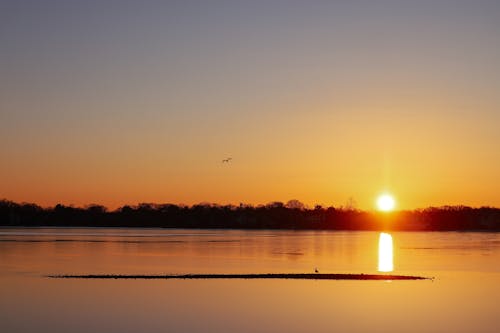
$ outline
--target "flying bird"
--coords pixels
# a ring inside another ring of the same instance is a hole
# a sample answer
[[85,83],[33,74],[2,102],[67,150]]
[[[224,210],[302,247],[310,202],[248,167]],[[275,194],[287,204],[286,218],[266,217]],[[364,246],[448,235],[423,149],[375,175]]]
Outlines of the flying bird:
[[222,163],[229,163],[232,159],[230,156],[229,158],[224,159],[223,158]]

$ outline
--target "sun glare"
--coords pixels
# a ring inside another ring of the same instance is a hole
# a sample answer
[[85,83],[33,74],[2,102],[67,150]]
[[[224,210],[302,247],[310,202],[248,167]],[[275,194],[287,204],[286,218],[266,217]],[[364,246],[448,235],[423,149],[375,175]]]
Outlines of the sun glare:
[[393,259],[393,243],[392,236],[387,233],[381,233],[379,237],[379,246],[378,267],[378,271],[383,272],[390,272],[394,270]]
[[393,197],[389,194],[383,194],[378,197],[377,202],[377,206],[378,210],[386,212],[392,211],[394,209],[395,205],[395,201]]

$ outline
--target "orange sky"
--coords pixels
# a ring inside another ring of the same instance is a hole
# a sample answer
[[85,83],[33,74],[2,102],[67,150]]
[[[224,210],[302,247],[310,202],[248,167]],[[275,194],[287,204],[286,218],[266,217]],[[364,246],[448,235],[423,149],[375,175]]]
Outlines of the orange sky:
[[[221,7],[148,4],[119,8],[100,8],[96,1],[52,10],[37,8],[35,3],[25,7],[8,6],[11,16],[3,23],[0,98],[0,198],[49,206],[58,203],[81,205],[97,203],[111,207],[146,202],[191,204],[201,202],[257,204],[298,199],[308,204],[345,205],[351,196],[361,209],[373,209],[377,194],[387,190],[395,195],[398,209],[454,204],[500,206],[497,182],[500,177],[500,95],[500,42],[500,6],[485,1],[452,7],[423,2],[410,7],[392,6],[382,9],[367,2],[363,6],[331,4],[287,6],[237,3]],[[225,157],[234,157],[230,164],[220,162]]]

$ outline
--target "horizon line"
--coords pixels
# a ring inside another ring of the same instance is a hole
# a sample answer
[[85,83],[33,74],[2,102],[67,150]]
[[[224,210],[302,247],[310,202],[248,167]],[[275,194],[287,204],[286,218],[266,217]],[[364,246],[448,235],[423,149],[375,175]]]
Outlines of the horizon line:
[[[317,206],[321,209],[327,209],[332,208],[338,210],[372,213],[372,212],[388,214],[395,213],[418,211],[435,208],[436,209],[454,208],[471,209],[500,209],[499,207],[489,205],[473,206],[461,204],[449,204],[414,208],[412,209],[395,209],[390,212],[382,212],[376,209],[363,209],[355,207],[348,207],[344,205],[334,206],[336,205],[325,205],[319,204],[309,205],[301,202],[295,199],[288,200],[287,202],[277,200],[268,202],[264,204],[251,204],[240,202],[239,204],[229,203],[225,204],[213,202],[203,201],[196,203],[190,204],[167,202],[138,202],[135,204],[122,204],[113,209],[105,205],[97,203],[91,203],[82,205],[57,203],[51,206],[43,206],[34,202],[22,201],[18,202],[1,197],[0,202],[5,202],[20,205],[33,205],[45,210],[48,209],[53,209],[59,206],[77,209],[88,209],[92,207],[102,207],[108,212],[116,212],[125,207],[136,208],[142,205],[159,206],[169,205],[184,208],[192,208],[198,206],[220,207],[245,208],[251,208],[272,207],[273,203],[277,207],[281,207],[289,209],[308,210],[315,210]],[[288,204],[293,201],[300,203],[302,206],[298,208]]]

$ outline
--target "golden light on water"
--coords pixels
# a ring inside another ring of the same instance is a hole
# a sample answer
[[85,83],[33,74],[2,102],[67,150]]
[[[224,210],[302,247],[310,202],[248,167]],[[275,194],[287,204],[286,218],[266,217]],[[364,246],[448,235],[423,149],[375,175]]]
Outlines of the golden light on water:
[[392,211],[394,209],[395,205],[395,201],[392,195],[386,193],[381,195],[380,195],[377,200],[377,206],[378,210],[386,212]]
[[378,272],[391,272],[394,270],[393,259],[393,243],[392,236],[387,233],[380,233],[379,239],[378,268]]

